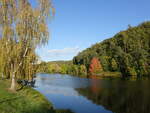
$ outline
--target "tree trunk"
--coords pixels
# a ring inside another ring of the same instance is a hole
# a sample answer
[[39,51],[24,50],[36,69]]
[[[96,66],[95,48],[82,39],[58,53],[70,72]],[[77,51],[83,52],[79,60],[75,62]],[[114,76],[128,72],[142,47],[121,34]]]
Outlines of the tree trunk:
[[[14,70],[16,70],[12,72],[12,76],[11,87],[10,89],[13,91],[17,90],[15,88],[16,84],[15,77],[15,75],[18,70],[22,64],[23,62],[23,60],[19,63],[19,64],[17,68],[14,69],[14,67],[12,63],[11,65],[11,69]],[[27,47],[23,56],[23,58],[25,57],[28,51],[28,49]]]
[[12,74],[12,75],[11,88],[9,88],[13,91],[15,91],[16,82],[15,79],[15,73]]
[[4,79],[4,74],[2,72],[2,79]]

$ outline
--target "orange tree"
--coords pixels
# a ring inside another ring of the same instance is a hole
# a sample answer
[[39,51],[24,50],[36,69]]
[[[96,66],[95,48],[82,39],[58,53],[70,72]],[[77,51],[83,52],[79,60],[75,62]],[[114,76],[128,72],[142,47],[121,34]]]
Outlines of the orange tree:
[[92,75],[100,73],[102,71],[103,71],[102,65],[101,64],[98,58],[94,57],[91,61],[91,63],[89,67],[89,73]]

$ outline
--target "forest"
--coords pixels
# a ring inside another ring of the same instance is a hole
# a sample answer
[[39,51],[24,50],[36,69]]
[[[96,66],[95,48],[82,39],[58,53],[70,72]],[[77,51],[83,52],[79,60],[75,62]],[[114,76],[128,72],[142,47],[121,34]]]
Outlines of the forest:
[[129,25],[127,30],[123,31],[121,31],[111,38],[109,39],[104,40],[103,42],[97,43],[89,48],[81,52],[76,56],[74,57],[72,61],[64,62],[66,61],[60,62],[54,62],[44,63],[44,62],[39,65],[42,65],[38,69],[39,72],[61,73],[65,74],[82,75],[86,76],[89,75],[100,75],[105,72],[116,72],[120,73],[124,77],[130,77],[128,76],[136,77],[140,77],[144,76],[149,77],[150,73],[150,21],[147,21],[135,27],[133,27]]
[[145,22],[136,27],[133,27],[129,26],[129,27],[126,31],[122,31],[115,35],[115,36],[100,43],[98,43],[80,53],[79,54],[78,56],[74,57],[73,62],[74,64],[79,65],[85,65],[87,69],[89,68],[91,59],[94,57],[97,57],[101,63],[102,66],[104,71],[108,71],[115,72],[117,71],[122,73],[123,76],[138,76],[136,77],[145,76],[149,76],[150,74],[150,22]]

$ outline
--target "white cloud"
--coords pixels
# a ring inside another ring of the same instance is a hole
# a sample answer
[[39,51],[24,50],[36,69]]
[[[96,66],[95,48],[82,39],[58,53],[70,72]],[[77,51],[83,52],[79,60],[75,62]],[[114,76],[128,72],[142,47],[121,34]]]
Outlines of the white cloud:
[[58,56],[56,57],[60,56],[73,55],[79,54],[77,53],[80,52],[80,48],[79,47],[75,47],[73,48],[68,48],[58,49],[54,49],[48,50],[49,55],[54,56]]

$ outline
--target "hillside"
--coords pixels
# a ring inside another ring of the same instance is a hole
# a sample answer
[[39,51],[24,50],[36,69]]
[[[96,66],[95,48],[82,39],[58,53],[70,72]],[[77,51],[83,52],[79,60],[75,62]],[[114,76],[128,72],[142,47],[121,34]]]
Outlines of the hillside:
[[145,22],[135,27],[131,27],[131,25],[127,30],[123,31],[120,32],[113,37],[102,42],[96,44],[80,53],[75,57],[73,59],[73,63],[76,65],[85,65],[88,71],[89,69],[92,58],[97,57],[99,60],[105,72],[121,72],[123,76],[139,76],[150,76],[150,21],[146,22]]

